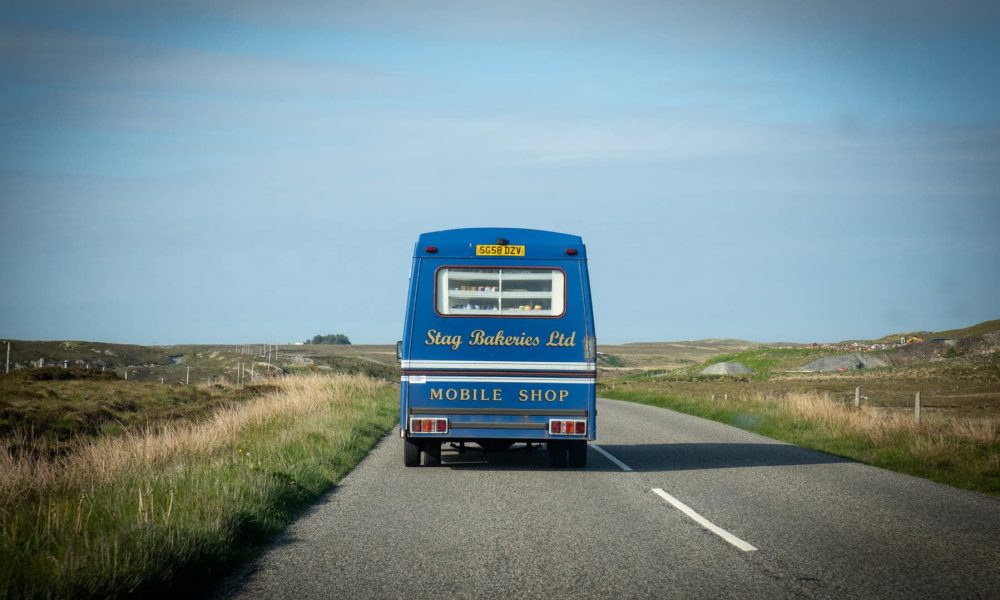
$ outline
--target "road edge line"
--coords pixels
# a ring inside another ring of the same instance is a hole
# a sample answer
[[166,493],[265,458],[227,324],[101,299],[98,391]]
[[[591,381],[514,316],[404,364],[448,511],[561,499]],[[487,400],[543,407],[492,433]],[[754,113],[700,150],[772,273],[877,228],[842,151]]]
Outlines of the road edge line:
[[732,545],[745,552],[757,551],[757,548],[707,520],[685,504],[666,492],[660,488],[654,488],[652,491],[706,529],[720,537]]

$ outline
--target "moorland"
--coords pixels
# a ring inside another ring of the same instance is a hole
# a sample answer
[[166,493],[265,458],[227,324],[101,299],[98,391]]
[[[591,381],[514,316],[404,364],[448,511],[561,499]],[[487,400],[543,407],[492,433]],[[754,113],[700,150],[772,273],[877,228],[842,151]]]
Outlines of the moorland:
[[[396,423],[399,371],[394,345],[265,344],[142,346],[81,341],[11,341],[10,373],[0,375],[0,597],[159,595],[163,590],[201,592],[337,483]],[[598,395],[700,415],[806,447],[1000,497],[1000,320],[954,331],[896,333],[879,338],[815,344],[765,343],[726,339],[598,346]],[[704,374],[706,368],[724,363],[743,372],[723,375]],[[816,371],[812,364],[842,365]]]

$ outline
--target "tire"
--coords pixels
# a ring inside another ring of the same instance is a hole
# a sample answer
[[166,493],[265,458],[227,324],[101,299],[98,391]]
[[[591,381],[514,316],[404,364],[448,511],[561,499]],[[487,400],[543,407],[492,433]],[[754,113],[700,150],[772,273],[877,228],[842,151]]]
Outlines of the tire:
[[434,440],[428,439],[423,441],[423,466],[438,466],[441,462],[441,456],[442,446],[440,440]]
[[587,442],[584,440],[575,440],[569,442],[568,455],[568,463],[571,468],[582,468],[586,466],[587,462]]
[[404,448],[404,465],[407,467],[414,467],[420,465],[421,446],[419,441],[408,438],[403,438]]
[[547,444],[547,449],[549,457],[549,463],[552,468],[563,468],[567,466],[567,444],[563,441],[549,441]]

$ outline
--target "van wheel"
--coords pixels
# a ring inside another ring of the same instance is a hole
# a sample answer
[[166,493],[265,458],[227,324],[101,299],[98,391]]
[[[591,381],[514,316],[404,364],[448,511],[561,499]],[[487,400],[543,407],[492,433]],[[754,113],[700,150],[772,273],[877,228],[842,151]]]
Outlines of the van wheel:
[[438,466],[441,462],[441,452],[442,448],[440,440],[428,440],[423,440],[423,466]]
[[569,466],[575,468],[581,468],[586,466],[587,462],[587,442],[584,440],[575,440],[569,442],[568,459]]
[[414,467],[420,465],[420,458],[421,450],[419,441],[408,438],[403,438],[404,448],[404,465],[407,467]]
[[567,444],[562,441],[548,441],[547,446],[550,466],[556,468],[562,468],[567,466]]

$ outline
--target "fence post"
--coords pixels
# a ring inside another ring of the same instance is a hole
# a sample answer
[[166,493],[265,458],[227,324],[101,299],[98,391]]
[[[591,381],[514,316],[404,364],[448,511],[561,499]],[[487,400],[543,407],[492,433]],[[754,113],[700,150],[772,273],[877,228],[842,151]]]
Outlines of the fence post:
[[188,366],[186,370],[186,378],[185,385],[189,385],[190,375],[190,366]]
[[915,420],[917,424],[921,424],[921,401],[920,396],[921,394],[919,390],[915,394]]
[[856,386],[855,390],[854,401],[854,406],[859,408],[860,404],[860,386]]
[[8,340],[7,344],[6,361],[6,369],[5,373],[9,374],[10,370],[10,360],[11,348],[11,344]]

